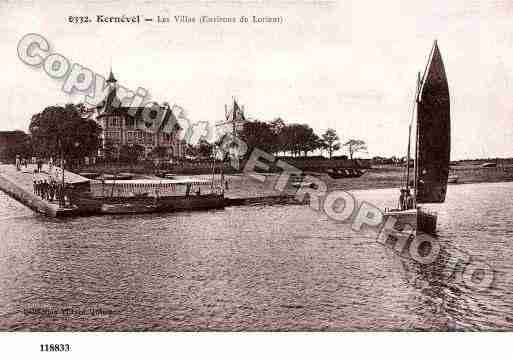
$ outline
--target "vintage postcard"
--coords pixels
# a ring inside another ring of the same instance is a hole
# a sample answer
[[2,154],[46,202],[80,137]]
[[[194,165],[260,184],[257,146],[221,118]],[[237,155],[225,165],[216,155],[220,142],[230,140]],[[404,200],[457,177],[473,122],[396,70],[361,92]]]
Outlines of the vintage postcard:
[[[0,1],[3,76],[0,137],[0,332],[211,332],[508,331],[513,329],[513,135],[511,2],[505,1],[370,2],[335,0],[35,1]],[[70,351],[70,343],[41,343],[40,352]]]

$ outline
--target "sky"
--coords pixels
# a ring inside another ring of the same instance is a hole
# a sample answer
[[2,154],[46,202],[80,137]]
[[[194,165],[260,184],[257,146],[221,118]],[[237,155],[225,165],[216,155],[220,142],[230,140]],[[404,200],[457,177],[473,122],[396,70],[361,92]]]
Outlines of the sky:
[[[10,0],[0,2],[1,23],[0,62],[4,69],[0,89],[3,96],[0,105],[0,130],[27,129],[31,116],[48,106],[76,100],[61,91],[62,81],[50,78],[43,69],[27,66],[17,56],[17,46],[22,37],[29,33],[42,34],[50,44],[50,51],[62,54],[72,63],[79,63],[106,77],[111,65],[120,85],[134,90],[140,86],[148,89],[153,100],[178,105],[186,110],[191,121],[207,121],[213,124],[224,119],[224,107],[235,96],[250,118],[267,121],[279,117],[290,123],[307,123],[319,134],[329,128],[335,128],[343,141],[353,138],[366,140],[370,156],[404,155],[407,142],[407,130],[411,115],[417,71],[423,71],[434,40],[438,41],[449,83],[451,99],[452,141],[451,156],[453,160],[482,157],[513,157],[513,34],[511,27],[513,4],[509,1],[388,1],[384,2],[291,0],[193,1],[51,1]],[[176,24],[174,15],[201,16],[282,16],[283,24]],[[119,16],[123,14],[170,18],[170,23],[115,24],[72,24],[67,21],[70,15],[86,15],[95,21],[96,15]]]

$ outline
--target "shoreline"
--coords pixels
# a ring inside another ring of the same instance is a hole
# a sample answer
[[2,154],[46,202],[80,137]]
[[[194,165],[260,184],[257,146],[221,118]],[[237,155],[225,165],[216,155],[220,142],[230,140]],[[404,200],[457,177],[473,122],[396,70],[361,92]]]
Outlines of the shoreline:
[[[295,197],[298,189],[289,183],[280,191],[275,189],[280,173],[252,173],[225,174],[226,185],[225,194],[226,206],[269,205],[304,205],[309,203],[309,196],[299,200]],[[361,191],[400,188],[404,177],[402,168],[377,168],[369,169],[362,177],[334,179],[325,173],[306,172],[305,182],[323,182],[326,186],[328,191]],[[26,171],[16,172],[14,166],[2,166],[2,176],[0,176],[0,186],[2,191],[36,212],[55,217],[71,215],[80,215],[80,211],[60,209],[53,203],[47,203],[33,194],[31,190],[32,174]],[[499,183],[513,182],[513,166],[498,168],[461,168],[451,171],[451,176],[458,175],[458,182],[448,186],[455,186],[460,184]],[[212,179],[212,173],[203,175],[188,175],[176,176],[177,179],[184,178],[194,178],[208,181]],[[87,179],[68,172],[65,173],[68,181],[75,177],[87,181]],[[159,179],[154,175],[145,175],[139,174],[134,177],[150,179]],[[215,181],[220,181],[220,174],[215,174]]]
[[[325,182],[329,190],[355,191],[400,188],[402,183],[402,169],[398,168],[393,170],[387,169],[370,169],[363,176],[356,178],[351,178],[333,179],[324,173],[307,173]],[[254,179],[249,174],[240,173],[225,176],[229,183],[229,188],[225,193],[226,197],[237,198],[272,196],[287,196],[294,195],[298,189],[288,186],[282,192],[278,191],[273,188],[280,174],[273,173],[257,173],[265,178],[265,182],[260,182]],[[448,184],[449,187],[463,184],[492,183],[513,182],[513,167],[509,168],[475,169],[465,169],[451,170],[450,175],[454,175],[458,176],[458,182]],[[212,178],[210,175],[192,176],[195,177]]]

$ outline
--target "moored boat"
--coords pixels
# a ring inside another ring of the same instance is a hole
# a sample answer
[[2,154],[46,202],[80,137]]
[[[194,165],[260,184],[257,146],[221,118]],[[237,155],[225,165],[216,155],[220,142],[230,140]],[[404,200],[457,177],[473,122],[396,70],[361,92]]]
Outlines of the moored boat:
[[79,175],[86,178],[91,179],[95,179],[99,177],[100,175],[100,173],[94,172],[80,172]]
[[116,174],[103,174],[96,178],[103,180],[131,180],[133,177],[134,176],[130,173],[120,173]]
[[289,182],[292,187],[297,188],[305,188],[303,187],[311,188],[315,188],[315,184],[313,182],[309,182],[305,181],[305,174],[303,173],[291,173],[289,178]]
[[[436,41],[435,40],[423,77],[418,79],[415,100],[416,110],[416,126],[413,195],[410,194],[410,169],[408,165],[405,177],[398,208],[384,211],[385,218],[391,217],[396,219],[399,227],[407,224],[417,232],[436,234],[437,214],[419,205],[430,203],[443,203],[445,200],[449,175],[450,151],[450,101],[448,83],[441,55]],[[410,149],[411,127],[410,123],[407,156],[407,164],[410,160]]]
[[225,207],[224,192],[220,186],[214,187],[212,182],[208,181],[188,179],[176,180],[120,180],[90,181],[90,191],[87,196],[82,195],[74,201],[81,211],[102,214],[126,214],[192,210],[217,209]]
[[455,175],[450,175],[448,178],[448,183],[453,184],[454,184],[458,183],[459,179],[459,176]]
[[334,169],[329,169],[328,168],[327,173],[330,177],[334,179],[345,178],[352,178],[361,177],[364,173],[365,175],[365,171],[358,168],[332,168]]

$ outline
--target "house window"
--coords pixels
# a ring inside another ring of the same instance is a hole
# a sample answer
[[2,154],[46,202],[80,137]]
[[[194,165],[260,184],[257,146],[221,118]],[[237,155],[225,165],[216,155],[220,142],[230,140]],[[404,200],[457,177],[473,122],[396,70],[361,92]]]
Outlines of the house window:
[[114,116],[110,117],[110,125],[114,127],[118,127],[122,125],[123,118],[118,116]]

